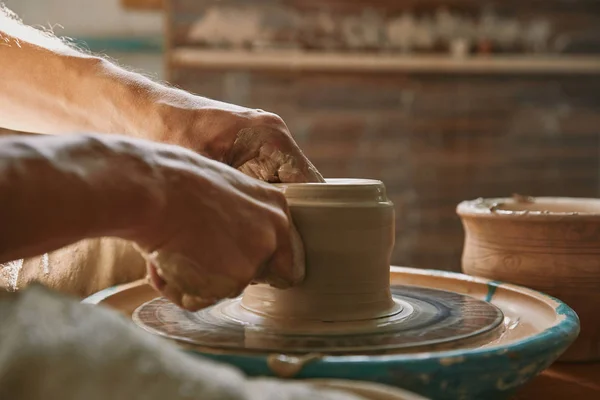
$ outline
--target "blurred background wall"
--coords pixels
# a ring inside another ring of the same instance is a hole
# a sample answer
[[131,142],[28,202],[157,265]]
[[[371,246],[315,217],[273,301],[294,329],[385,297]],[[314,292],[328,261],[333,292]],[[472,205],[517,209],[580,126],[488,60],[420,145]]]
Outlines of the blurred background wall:
[[285,119],[297,141],[326,177],[363,177],[383,180],[397,208],[397,240],[392,262],[396,264],[458,271],[464,234],[454,210],[460,200],[521,194],[596,197],[600,196],[600,2],[589,0],[502,1],[452,0],[173,0],[74,0],[9,0],[5,3],[21,15],[28,24],[64,24],[63,34],[82,40],[93,50],[109,54],[121,62],[165,78],[177,86],[213,98],[277,112]]

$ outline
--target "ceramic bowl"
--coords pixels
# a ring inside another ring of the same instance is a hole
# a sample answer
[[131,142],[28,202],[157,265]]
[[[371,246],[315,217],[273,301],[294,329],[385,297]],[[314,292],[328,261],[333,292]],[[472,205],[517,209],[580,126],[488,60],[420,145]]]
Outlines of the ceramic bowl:
[[462,202],[457,209],[466,233],[462,263],[463,273],[521,285],[549,294],[562,300],[575,310],[581,321],[581,332],[579,337],[563,356],[560,361],[583,361],[600,360],[600,319],[597,314],[600,307],[600,199],[542,197],[538,198],[516,196],[512,198],[481,199]]

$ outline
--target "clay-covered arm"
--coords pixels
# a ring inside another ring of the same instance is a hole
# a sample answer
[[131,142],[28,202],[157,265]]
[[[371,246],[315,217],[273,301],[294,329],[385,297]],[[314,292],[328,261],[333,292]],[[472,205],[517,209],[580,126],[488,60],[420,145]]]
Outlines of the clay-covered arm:
[[110,141],[91,135],[46,137],[18,136],[0,138],[0,263],[41,254],[85,238],[107,236],[130,238],[148,223],[160,208],[163,197],[160,179],[150,163],[144,162],[144,149],[136,147],[133,143],[115,137]]

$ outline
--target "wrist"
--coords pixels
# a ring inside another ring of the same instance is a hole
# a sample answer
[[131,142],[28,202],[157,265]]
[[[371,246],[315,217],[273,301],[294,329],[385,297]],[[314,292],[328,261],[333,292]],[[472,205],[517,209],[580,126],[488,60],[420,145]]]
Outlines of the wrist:
[[211,123],[213,114],[220,111],[211,105],[211,101],[176,88],[162,87],[156,91],[150,106],[151,112],[157,119],[153,128],[148,134],[150,139],[158,142],[178,145],[194,151],[199,154],[212,159],[218,159],[218,154],[211,146],[214,136],[218,136],[219,128]]
[[67,173],[63,176],[75,175],[77,178],[72,181],[70,192],[62,194],[62,202],[68,212],[73,212],[82,223],[81,228],[86,228],[79,233],[87,238],[92,237],[112,236],[132,240],[149,226],[155,226],[154,220],[160,216],[166,202],[166,183],[153,155],[155,153],[154,144],[121,136],[86,134],[61,138],[65,145],[59,147],[65,166],[61,169]]
[[141,75],[123,69],[102,58],[94,57],[86,62],[94,72],[91,75],[91,87],[94,91],[95,105],[96,109],[92,110],[92,114],[97,118],[97,132],[120,134],[131,137],[157,141],[159,140],[162,123],[162,119],[156,112],[156,101],[161,98],[166,88]]
[[[160,225],[157,220],[161,218],[166,203],[167,183],[160,164],[157,160],[155,145],[149,142],[134,140],[123,137],[112,137],[110,138],[100,138],[102,146],[109,153],[107,158],[101,151],[98,157],[106,157],[107,170],[101,172],[93,181],[93,192],[98,200],[96,218],[97,222],[96,226],[105,231],[102,236],[113,236],[136,241],[146,234],[148,230]],[[99,138],[91,136],[92,141]]]
[[153,112],[159,119],[158,128],[152,136],[152,140],[182,146],[213,160],[228,163],[228,156],[240,130],[245,128],[263,125],[266,120],[265,116],[270,114],[257,110],[231,104],[194,95],[179,89],[163,87],[156,95],[152,106],[154,110]]

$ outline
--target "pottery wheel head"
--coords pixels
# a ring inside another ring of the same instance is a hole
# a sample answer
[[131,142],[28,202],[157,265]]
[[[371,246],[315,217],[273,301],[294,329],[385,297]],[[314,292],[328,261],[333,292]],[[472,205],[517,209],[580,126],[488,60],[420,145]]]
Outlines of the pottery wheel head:
[[133,314],[133,321],[144,329],[155,334],[203,348],[236,352],[257,352],[261,353],[280,352],[290,353],[371,354],[390,352],[404,352],[458,348],[492,340],[503,332],[503,313],[492,304],[464,295],[438,290],[404,286],[392,287],[392,297],[395,305],[394,312],[387,316],[359,321],[335,322],[265,318],[241,306],[241,298],[226,300],[206,309],[192,313],[181,309],[164,298],[157,298],[140,306]]

